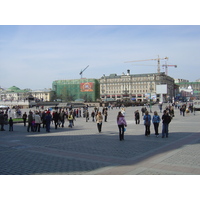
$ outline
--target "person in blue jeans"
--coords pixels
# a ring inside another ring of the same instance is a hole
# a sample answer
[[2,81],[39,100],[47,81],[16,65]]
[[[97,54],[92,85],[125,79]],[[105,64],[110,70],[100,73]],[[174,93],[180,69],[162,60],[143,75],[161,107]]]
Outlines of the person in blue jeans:
[[163,139],[166,135],[166,138],[168,138],[169,130],[169,123],[171,122],[171,118],[166,110],[164,110],[163,113],[162,120],[163,124],[162,129],[162,137]]
[[159,115],[158,114],[156,110],[154,113],[153,119],[152,117],[152,120],[154,127],[156,137],[158,137],[159,133],[158,132],[159,124],[161,120]]
[[48,112],[45,114],[47,114],[45,118],[46,120],[46,132],[50,132],[50,124],[52,120],[52,117],[50,111],[46,111]]
[[117,121],[117,123],[119,131],[119,139],[120,141],[124,140],[124,128],[127,127],[127,123],[124,116],[121,112],[118,112]]
[[145,128],[145,136],[149,137],[150,136],[150,132],[151,120],[151,114],[150,116],[148,111],[146,111],[144,117],[143,117]]

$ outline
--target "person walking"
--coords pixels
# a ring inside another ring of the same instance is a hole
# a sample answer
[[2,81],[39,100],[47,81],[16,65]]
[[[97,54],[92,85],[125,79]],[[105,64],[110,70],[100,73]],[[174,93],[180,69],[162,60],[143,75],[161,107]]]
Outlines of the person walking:
[[0,111],[0,123],[1,127],[0,131],[5,131],[4,126],[5,121],[4,116],[4,112],[2,111]]
[[150,132],[151,118],[151,114],[150,116],[148,111],[146,111],[144,117],[143,117],[145,128],[145,136],[149,137],[150,136]]
[[89,118],[89,112],[86,108],[85,113],[86,122],[88,122]]
[[36,112],[35,117],[35,132],[40,132],[40,128],[42,121],[40,116],[38,112]]
[[60,117],[57,111],[56,111],[53,116],[54,126],[55,124],[55,129],[57,129],[58,124]]
[[158,137],[159,133],[158,132],[159,124],[161,120],[159,115],[158,114],[156,110],[154,113],[154,115],[152,119],[153,125],[154,123],[154,128],[156,137]]
[[63,129],[64,126],[66,114],[63,109],[62,112],[60,114],[60,120],[62,125],[61,125]]
[[136,124],[139,124],[140,122],[140,114],[138,110],[136,110],[135,113],[135,120]]
[[71,111],[68,116],[69,126],[67,126],[72,128],[73,124],[73,115]]
[[141,109],[142,115],[143,117],[146,111],[147,111],[146,107],[142,107]]
[[182,105],[182,109],[181,107],[182,111],[183,117],[185,116],[186,106],[186,104]]
[[117,118],[117,123],[119,131],[119,139],[120,141],[124,140],[124,129],[127,125],[124,115],[120,112],[119,111]]
[[43,111],[41,117],[43,127],[42,125],[42,127],[45,128],[46,126],[46,111]]
[[27,131],[28,133],[31,127],[31,132],[35,131],[33,129],[33,124],[32,123],[34,119],[33,117],[33,113],[30,111],[29,110],[28,120],[28,124]]
[[166,136],[167,139],[168,137],[169,132],[168,134],[169,131],[169,123],[171,122],[171,118],[166,110],[163,111],[162,122],[163,123],[162,130],[162,138],[164,138]]
[[48,112],[45,114],[47,114],[45,118],[46,122],[46,132],[50,132],[50,126],[52,119],[52,117],[50,111],[46,111]]
[[107,118],[108,114],[107,108],[105,108],[104,113],[104,122],[107,122]]
[[102,125],[103,117],[101,113],[102,112],[98,112],[97,116],[96,117],[97,126],[99,133],[100,133],[102,129]]
[[25,112],[22,117],[24,125],[25,127],[26,125],[27,116],[26,112]]
[[93,110],[91,114],[92,119],[93,123],[95,120],[94,121],[95,113]]
[[13,131],[13,121],[12,117],[10,117],[9,122],[9,131]]

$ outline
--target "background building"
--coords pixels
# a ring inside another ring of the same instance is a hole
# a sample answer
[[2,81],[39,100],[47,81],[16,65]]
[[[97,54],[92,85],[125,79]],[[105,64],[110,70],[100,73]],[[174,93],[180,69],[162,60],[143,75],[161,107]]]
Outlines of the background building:
[[186,100],[186,99],[188,100],[192,98],[195,99],[200,99],[200,82],[196,81],[198,82],[181,82],[176,84],[179,85],[179,100]]
[[96,79],[76,79],[72,80],[57,80],[52,83],[52,88],[56,95],[58,99],[60,99],[64,101],[68,101],[83,100],[88,102],[95,101],[100,98],[99,97],[100,92],[99,89],[99,81]]
[[3,101],[51,101],[54,95],[54,93],[51,89],[37,90],[34,91],[29,89],[23,89],[23,90],[15,86],[12,86],[12,87],[0,91],[0,100]]
[[127,74],[118,75],[116,74],[111,74],[108,76],[103,75],[100,79],[100,96],[103,102],[104,101],[116,100],[120,101],[129,100],[141,101],[145,101],[150,98],[154,100],[155,101],[160,101],[161,99],[161,95],[156,93],[156,85],[166,85],[166,94],[163,94],[163,96],[162,100],[165,101],[173,101],[174,99],[176,87],[174,81],[174,79],[168,76],[164,73],[160,73],[138,74],[133,74],[135,75],[130,74],[130,70],[127,70]]

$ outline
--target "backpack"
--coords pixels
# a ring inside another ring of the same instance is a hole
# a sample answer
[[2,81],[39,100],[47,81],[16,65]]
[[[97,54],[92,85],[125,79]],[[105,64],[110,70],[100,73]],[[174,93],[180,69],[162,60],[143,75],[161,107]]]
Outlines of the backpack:
[[171,121],[171,118],[168,114],[167,119],[167,120],[168,125]]

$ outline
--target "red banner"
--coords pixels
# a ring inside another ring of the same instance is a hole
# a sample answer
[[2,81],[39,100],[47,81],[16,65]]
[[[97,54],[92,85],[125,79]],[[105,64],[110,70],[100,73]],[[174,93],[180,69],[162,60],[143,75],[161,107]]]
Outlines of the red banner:
[[95,83],[91,82],[86,82],[88,83],[80,83],[80,91],[83,92],[92,92],[93,90],[93,84]]

